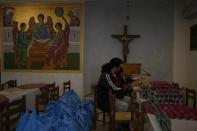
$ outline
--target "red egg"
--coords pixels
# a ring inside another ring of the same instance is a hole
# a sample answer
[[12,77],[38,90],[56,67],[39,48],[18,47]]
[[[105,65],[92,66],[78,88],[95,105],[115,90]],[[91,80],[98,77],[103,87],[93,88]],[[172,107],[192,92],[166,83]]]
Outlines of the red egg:
[[182,109],[179,109],[179,111],[182,115],[183,114],[186,112]]
[[183,115],[179,113],[176,113],[176,117],[179,119],[182,119],[183,117]]
[[197,114],[194,114],[192,117],[193,120],[197,120]]
[[190,119],[190,115],[188,113],[184,113],[183,115],[186,120],[189,120]]
[[175,119],[176,117],[176,116],[173,112],[168,115],[170,117],[168,118]]

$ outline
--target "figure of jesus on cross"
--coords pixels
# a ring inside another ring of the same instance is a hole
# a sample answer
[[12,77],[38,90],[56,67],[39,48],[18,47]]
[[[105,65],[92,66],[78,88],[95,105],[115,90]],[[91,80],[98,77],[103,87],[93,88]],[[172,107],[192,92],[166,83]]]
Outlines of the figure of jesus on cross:
[[127,56],[129,53],[129,42],[135,39],[135,38],[139,38],[141,36],[139,35],[128,35],[128,26],[126,25],[124,26],[124,30],[123,34],[112,34],[111,37],[114,38],[118,39],[123,45],[123,55],[124,63],[128,62],[127,61]]

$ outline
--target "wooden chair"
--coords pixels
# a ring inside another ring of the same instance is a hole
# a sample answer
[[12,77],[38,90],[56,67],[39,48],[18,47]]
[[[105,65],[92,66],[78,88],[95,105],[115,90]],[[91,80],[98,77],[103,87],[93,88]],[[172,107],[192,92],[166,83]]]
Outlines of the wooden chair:
[[71,89],[71,81],[70,80],[68,81],[63,83],[63,92],[68,91],[72,90]]
[[58,100],[59,96],[59,87],[57,86],[55,87],[51,87],[49,90],[49,100],[52,101]]
[[43,93],[39,95],[36,95],[36,111],[39,112],[43,112],[46,106],[49,101],[49,97],[47,96],[49,95],[47,91],[46,93]]
[[96,129],[96,122],[97,122],[100,115],[102,115],[103,120],[101,121],[103,121],[103,125],[105,125],[106,117],[107,116],[109,116],[109,114],[104,111],[103,111],[98,107],[97,102],[97,93],[96,95],[97,91],[97,84],[92,84],[91,87],[92,90],[93,88],[93,97],[94,101],[93,99],[94,103],[94,114],[93,123],[94,121],[93,125],[93,129]]
[[0,131],[3,131],[3,111],[4,111],[6,107],[9,102],[9,99],[7,97],[0,95]]
[[9,80],[10,81],[7,81],[8,85],[8,89],[9,88],[17,87],[17,80]]
[[8,89],[9,87],[7,82],[6,82],[2,84],[1,85],[1,90]]
[[22,98],[15,100],[14,101],[9,103],[6,107],[5,112],[3,112],[3,125],[6,129],[6,131],[9,131],[10,129],[13,130],[15,129],[20,116],[21,111],[22,112],[25,112],[26,110],[26,98],[24,95]]
[[139,117],[137,109],[137,104],[132,101],[132,96],[131,98],[131,102],[132,108],[130,112],[117,112],[115,109],[115,105],[116,95],[112,93],[111,89],[109,92],[110,111],[110,114],[109,112],[110,118],[109,130],[112,131],[116,130],[115,129],[115,126],[116,122],[121,123],[126,123],[130,124],[132,121],[132,128],[133,130],[131,131],[139,131]]
[[54,83],[47,85],[47,87],[41,89],[41,94],[40,95],[36,95],[36,111],[39,112],[43,112],[48,102],[52,99],[51,96],[52,92],[51,94],[51,89],[52,91],[54,87],[55,89],[55,83]]
[[15,80],[10,80],[2,84],[1,85],[0,91],[1,90],[11,88],[17,87],[17,81]]
[[186,105],[189,106],[189,100],[190,98],[193,102],[193,108],[196,109],[196,91],[194,89],[190,89],[186,88]]
[[4,86],[6,85],[2,84],[0,86],[0,90],[4,90]]

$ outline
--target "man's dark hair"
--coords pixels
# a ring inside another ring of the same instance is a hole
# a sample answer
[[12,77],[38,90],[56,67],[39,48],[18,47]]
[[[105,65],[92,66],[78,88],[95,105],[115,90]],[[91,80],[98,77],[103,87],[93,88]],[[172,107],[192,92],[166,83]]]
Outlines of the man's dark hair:
[[110,60],[110,65],[111,63],[112,67],[119,67],[121,63],[122,65],[123,63],[123,61],[121,59],[117,58],[113,58]]
[[122,65],[123,63],[123,61],[121,59],[117,58],[112,58],[109,63],[104,64],[102,67],[101,71],[102,73],[106,72],[110,72],[111,69],[115,67],[119,67],[121,63]]

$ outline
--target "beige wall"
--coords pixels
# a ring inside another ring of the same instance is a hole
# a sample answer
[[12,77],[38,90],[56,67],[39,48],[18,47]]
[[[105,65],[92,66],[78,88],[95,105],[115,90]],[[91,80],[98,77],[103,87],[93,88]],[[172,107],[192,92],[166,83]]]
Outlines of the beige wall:
[[182,11],[184,8],[184,4],[180,0],[176,0],[175,3],[175,8],[174,27],[174,45],[173,54],[174,52],[173,59],[173,81],[180,83],[180,85],[185,87],[197,89],[197,83],[196,79],[197,73],[196,66],[197,68],[197,59],[196,61],[197,55],[197,51],[190,51],[190,26],[197,23],[197,19],[187,20],[183,18]]
[[[152,79],[159,80],[163,80],[172,81],[172,72],[173,44],[173,37],[174,15],[174,4],[172,0],[149,0],[149,2],[146,0],[134,0],[131,8],[129,13],[130,19],[128,23],[128,34],[140,34],[141,37],[132,41],[129,45],[130,52],[128,55],[128,63],[142,63],[142,69],[146,70],[152,74]],[[111,38],[111,34],[117,34],[122,33],[125,22],[125,3],[121,0],[97,0],[93,1],[87,1],[84,5],[85,18],[84,21],[84,27],[85,31],[84,36],[84,78],[84,92],[85,94],[90,92],[90,85],[98,81],[100,74],[101,69],[101,65],[109,61],[111,58],[116,57],[122,58],[122,45],[118,40]]]
[[[71,80],[72,84],[72,88],[78,92],[82,97],[84,88],[88,92],[90,84],[84,84],[83,88],[83,80],[87,83],[98,79],[95,74],[99,74],[101,63],[105,63],[108,60],[118,52],[119,56],[121,56],[121,53],[118,48],[113,46],[116,41],[114,41],[109,37],[111,33],[116,32],[120,32],[121,30],[118,31],[114,30],[110,32],[105,30],[105,35],[103,32],[99,34],[103,34],[103,40],[105,41],[109,39],[106,44],[104,41],[102,46],[102,42],[100,36],[96,42],[92,37],[92,32],[88,27],[92,25],[97,24],[94,20],[93,23],[88,25],[87,29],[85,29],[85,33],[90,35],[86,35],[85,40],[86,38],[85,48],[86,52],[89,50],[93,51],[88,53],[92,55],[85,53],[85,57],[86,65],[90,70],[86,71],[90,74],[88,76],[86,72],[82,73],[42,73],[20,72],[3,72],[1,77],[3,82],[10,79],[17,79],[19,84],[27,83],[44,82],[56,82],[62,90],[62,83],[67,80]],[[175,5],[174,26],[173,57],[173,81],[179,82],[181,86],[185,86],[191,88],[197,88],[197,80],[196,82],[197,71],[196,66],[197,68],[197,51],[189,51],[189,41],[190,31],[189,29],[191,25],[197,23],[197,19],[191,21],[185,20],[182,16],[183,3],[180,2],[180,0],[175,0],[176,4]],[[96,52],[97,50],[99,53],[98,47],[101,47],[102,51],[108,52],[102,55]],[[134,42],[140,42],[140,45],[143,45],[142,40],[146,35],[144,34],[142,38]],[[101,15],[100,10],[97,9],[95,13],[99,16]],[[86,14],[87,21],[92,20],[91,15],[87,17],[87,11]],[[115,50],[111,52],[110,57],[107,49],[113,50],[112,48]],[[133,32],[137,32],[140,26],[132,26],[137,28]],[[150,55],[143,54],[141,59],[145,59],[143,58]],[[94,60],[94,65],[88,60]],[[104,46],[108,46],[108,48],[103,49],[103,45]],[[145,45],[149,45],[145,39]],[[91,6],[87,8],[89,8],[94,11],[94,10]],[[150,36],[154,36],[154,35],[149,32]],[[111,21],[110,25],[112,25],[114,21]],[[116,25],[120,25],[119,20]],[[147,23],[141,25],[143,25],[147,27]],[[111,29],[112,26],[106,25]],[[96,46],[92,47],[97,41]],[[154,20],[155,22],[155,15],[153,15]],[[135,58],[139,60],[138,56]],[[140,33],[144,32],[143,29]],[[135,16],[141,16],[140,14]],[[121,25],[120,27],[117,29],[121,29]],[[164,34],[163,36],[158,38],[163,38]],[[113,45],[109,45],[111,42]],[[147,53],[147,50],[143,51]],[[90,41],[89,44],[86,42]],[[121,16],[120,14],[116,16]],[[102,25],[101,23],[97,25]],[[94,27],[90,29],[95,29]],[[98,28],[97,33],[100,28]],[[157,76],[155,74],[155,79]],[[155,40],[155,36],[153,39]],[[118,42],[116,46],[118,46]],[[139,48],[140,50],[143,48]],[[92,74],[89,73],[93,72]],[[102,22],[105,23],[107,22]],[[97,36],[99,35],[94,35]],[[0,55],[1,57],[1,52]],[[131,54],[134,55],[136,54]]]
[[176,0],[175,7],[174,27],[174,43],[173,54],[174,52],[173,59],[173,81],[180,83],[181,86],[188,86],[188,70],[187,72],[188,66],[188,54],[189,50],[188,39],[186,39],[190,36],[185,36],[189,34],[189,29],[187,25],[188,25],[188,21],[183,18],[182,14],[181,10],[182,11],[184,5],[178,0]]
[[[189,71],[188,70],[189,74],[188,79],[189,83],[189,87],[194,88],[197,90],[197,50],[195,51],[190,51],[188,55],[188,59]],[[189,22],[189,24],[190,26],[196,24],[197,24],[197,18]]]

